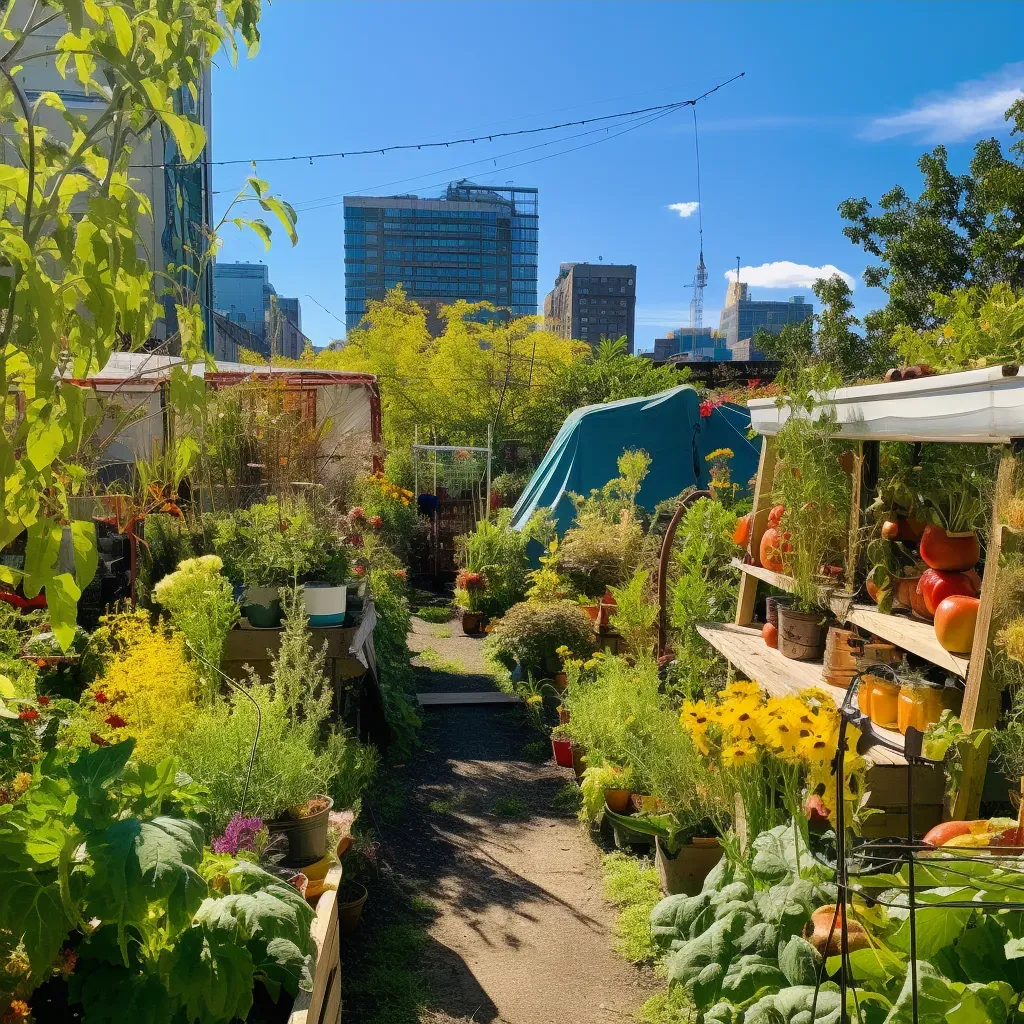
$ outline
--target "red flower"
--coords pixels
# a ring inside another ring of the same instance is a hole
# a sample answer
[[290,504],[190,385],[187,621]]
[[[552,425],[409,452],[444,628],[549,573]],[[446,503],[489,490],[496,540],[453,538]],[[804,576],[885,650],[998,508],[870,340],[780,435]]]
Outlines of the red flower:
[[404,568],[394,571],[394,575],[403,581],[407,581],[407,570]]
[[360,520],[364,518],[365,514],[364,510],[361,506],[357,506],[350,511],[349,516],[352,520]]
[[106,703],[108,700],[108,698],[104,691],[98,691],[94,694],[94,698],[97,703],[102,704]]
[[27,721],[32,721],[38,719],[39,715],[38,709],[30,708],[20,712],[18,717],[22,720]]
[[51,701],[50,697],[44,695],[37,698],[37,703],[42,707],[48,706]]
[[111,727],[116,729],[125,727],[128,724],[125,719],[117,714],[115,713],[108,716],[104,721]]
[[380,529],[383,524],[383,519],[379,516],[373,516],[369,521],[371,526],[376,529]]
[[109,741],[108,741],[95,732],[90,733],[90,738],[93,743],[99,746],[105,746],[109,745]]
[[361,535],[351,535],[346,538],[346,543],[354,547],[362,547],[364,543]]
[[365,573],[365,566],[357,564],[353,567],[353,571],[356,576],[363,576]]

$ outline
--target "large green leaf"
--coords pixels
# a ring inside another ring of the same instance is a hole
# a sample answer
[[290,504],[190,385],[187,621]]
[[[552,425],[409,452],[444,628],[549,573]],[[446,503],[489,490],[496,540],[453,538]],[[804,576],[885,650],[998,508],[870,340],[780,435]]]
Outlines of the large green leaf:
[[[942,905],[952,900],[960,902],[970,898],[974,890],[949,887],[941,887],[916,894],[916,934],[918,957],[929,960],[945,947],[953,944],[963,932],[975,911],[969,908],[952,908]],[[888,941],[895,950],[910,954],[910,930],[909,909],[890,908],[890,917],[903,917],[902,924],[889,936]]]
[[232,894],[205,900],[195,916],[196,923],[205,926],[211,934],[219,933],[227,939],[243,942],[262,937],[266,941],[278,937],[288,938],[301,944],[309,952],[309,931],[313,917],[312,910],[298,892],[290,886],[275,882],[264,889],[246,893]]
[[71,928],[62,903],[59,886],[55,880],[45,880],[30,871],[0,871],[0,927],[22,941],[36,977],[41,979],[47,972]]
[[166,951],[161,958],[171,995],[183,1008],[187,1020],[196,1024],[216,1024],[246,1017],[251,1007],[254,976],[253,962],[247,948],[219,938],[210,938],[204,929],[198,926],[189,929],[182,935],[175,949]]
[[[932,964],[924,959],[917,962],[917,1008],[919,1024],[1005,1024],[1014,994],[1010,985],[1002,981],[985,984],[973,983],[968,985],[952,982],[940,974]],[[902,989],[884,1024],[911,1024],[914,1020],[914,978],[909,970]]]
[[113,965],[88,959],[83,962],[73,977],[69,987],[72,999],[83,1007],[83,1024],[123,1024],[126,1020],[136,1024],[172,1024],[172,1009],[167,991],[156,974],[141,975],[120,965]]
[[308,991],[312,990],[312,955],[302,950],[291,940],[279,937],[266,942],[252,941],[247,946],[257,974],[276,1003],[282,987],[293,996],[301,989]]
[[77,520],[72,522],[71,527],[74,554],[75,576],[75,581],[80,591],[84,591],[94,577],[98,564],[98,552],[95,523],[88,521]]
[[816,985],[822,960],[816,948],[800,935],[794,935],[780,945],[778,961],[780,968],[790,985]]
[[[817,994],[815,1003],[815,986],[793,986],[772,994],[765,995],[747,1009],[742,1024],[795,1024],[839,1024],[842,1005],[840,995],[833,985],[825,984]],[[815,1009],[813,1021],[811,1015],[812,1005]]]

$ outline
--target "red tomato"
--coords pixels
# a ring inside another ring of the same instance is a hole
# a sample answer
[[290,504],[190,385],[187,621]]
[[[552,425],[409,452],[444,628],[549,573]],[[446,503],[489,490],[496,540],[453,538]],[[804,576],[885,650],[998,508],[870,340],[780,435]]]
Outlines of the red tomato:
[[922,597],[929,615],[934,615],[939,604],[947,597],[957,595],[976,597],[978,592],[972,580],[967,574],[933,569],[927,569],[918,580],[918,592]]
[[883,522],[881,529],[881,537],[886,540],[891,541],[898,539],[899,533],[899,526],[898,522],[891,520],[887,520]]
[[767,523],[769,527],[778,527],[786,510],[782,504],[774,506],[769,513]]
[[936,608],[934,625],[936,636],[941,646],[951,653],[968,654],[972,647],[980,599],[962,595],[954,595],[944,599]]
[[963,536],[951,536],[941,527],[931,524],[924,529],[919,546],[920,555],[927,565],[934,569],[954,571],[964,571],[972,569],[980,557],[980,543],[976,533]]
[[778,628],[770,623],[765,623],[762,629],[762,636],[766,645],[770,648],[778,648]]
[[732,542],[744,548],[750,540],[753,516],[752,512],[743,516],[738,519],[732,535]]
[[782,572],[784,568],[782,553],[792,549],[780,536],[779,531],[776,527],[769,527],[762,536],[759,548],[760,563],[764,568],[777,572]]

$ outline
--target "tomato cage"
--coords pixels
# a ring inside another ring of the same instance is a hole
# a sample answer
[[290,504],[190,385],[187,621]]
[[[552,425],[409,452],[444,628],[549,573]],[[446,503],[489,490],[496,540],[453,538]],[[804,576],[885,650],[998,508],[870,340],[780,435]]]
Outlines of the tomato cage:
[[[1024,990],[1024,958],[1015,954],[1021,938],[1007,940],[1005,922],[1019,920],[1024,907],[1024,779],[1018,819],[989,832],[965,832],[959,845],[937,845],[915,837],[914,769],[933,769],[943,763],[945,750],[926,745],[924,733],[909,725],[903,737],[875,726],[858,707],[857,694],[865,678],[896,675],[891,666],[877,664],[855,675],[840,708],[841,717],[835,761],[836,793],[844,794],[850,725],[862,731],[858,744],[880,744],[907,759],[907,829],[904,837],[863,840],[847,836],[845,800],[837,798],[835,861],[812,849],[814,860],[835,872],[836,898],[823,955],[817,971],[810,1020],[865,1021],[878,1013],[880,1007],[867,1005],[878,996],[859,992],[858,983],[898,976],[906,956],[906,978],[886,1018],[920,1023],[922,1017],[934,1019],[945,998],[951,1011],[969,987],[980,1005],[1017,1001]],[[977,986],[947,981],[931,962],[957,977],[957,964],[967,980],[991,983],[989,992],[973,992]]]

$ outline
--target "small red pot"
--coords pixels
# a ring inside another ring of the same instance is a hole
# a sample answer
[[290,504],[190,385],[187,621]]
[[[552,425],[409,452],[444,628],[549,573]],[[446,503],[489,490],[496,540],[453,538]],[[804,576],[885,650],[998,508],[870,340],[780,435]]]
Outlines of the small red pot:
[[556,738],[552,737],[551,741],[554,758],[556,765],[567,768],[573,768],[574,764],[573,759],[572,743],[570,739],[566,738]]

